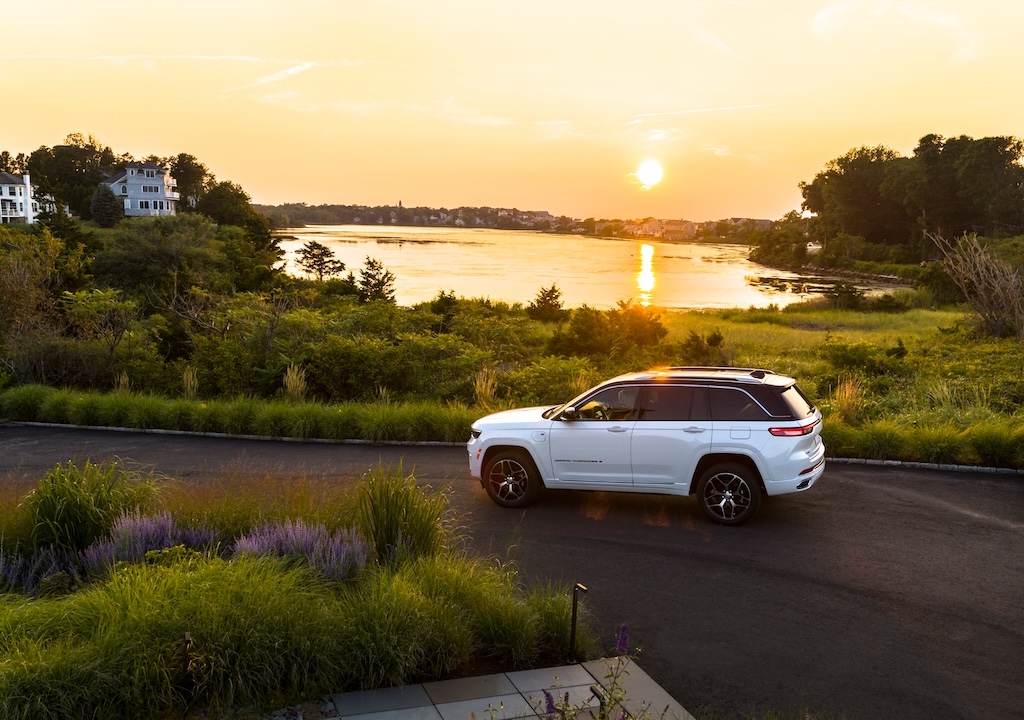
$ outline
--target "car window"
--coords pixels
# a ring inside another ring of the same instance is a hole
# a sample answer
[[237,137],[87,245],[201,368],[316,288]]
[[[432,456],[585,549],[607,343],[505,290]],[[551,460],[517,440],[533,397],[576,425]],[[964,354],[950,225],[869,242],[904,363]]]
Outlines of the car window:
[[665,421],[689,421],[692,417],[692,411],[695,401],[695,396],[700,395],[697,404],[706,408],[706,389],[689,386],[662,385],[646,387],[643,392],[638,420],[650,422]]
[[619,387],[607,388],[586,399],[581,405],[576,408],[576,419],[601,421],[610,420],[633,420],[636,415],[636,402],[639,391],[639,386]]
[[782,391],[781,396],[787,403],[793,412],[794,416],[800,419],[810,417],[814,412],[814,405],[795,384]]
[[710,401],[712,418],[716,421],[746,421],[769,420],[770,416],[765,411],[748,393],[738,389],[714,387],[710,389]]

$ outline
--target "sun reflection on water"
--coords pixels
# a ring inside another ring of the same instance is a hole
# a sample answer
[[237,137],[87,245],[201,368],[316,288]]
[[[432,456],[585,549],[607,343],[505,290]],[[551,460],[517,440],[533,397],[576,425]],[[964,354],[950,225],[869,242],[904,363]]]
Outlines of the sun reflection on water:
[[637,286],[640,292],[639,301],[642,306],[646,307],[650,306],[656,281],[653,269],[654,246],[645,243],[641,245],[640,251],[641,259],[641,267],[637,277]]

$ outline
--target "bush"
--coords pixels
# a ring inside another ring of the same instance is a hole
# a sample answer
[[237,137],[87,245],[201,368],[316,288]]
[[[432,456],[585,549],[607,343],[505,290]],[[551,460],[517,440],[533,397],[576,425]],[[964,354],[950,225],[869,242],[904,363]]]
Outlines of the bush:
[[959,431],[951,425],[946,424],[934,427],[918,427],[915,432],[910,434],[905,448],[909,458],[923,462],[945,464],[961,462],[965,459],[967,444]]
[[25,385],[5,391],[0,397],[0,413],[14,420],[27,421],[37,420],[40,416],[40,410],[46,400],[57,391],[52,388],[41,385]]
[[1024,429],[1006,421],[978,424],[965,431],[965,438],[978,457],[982,465],[1000,468],[1018,468],[1024,465]]
[[116,519],[126,512],[144,510],[153,499],[156,489],[156,481],[153,475],[129,470],[119,462],[95,465],[88,461],[80,468],[72,462],[57,466],[45,475],[27,496],[24,503],[33,519],[32,542],[36,549],[48,548],[70,552],[82,551],[96,540],[110,531]]
[[853,449],[854,456],[872,459],[894,459],[904,457],[903,453],[906,443],[905,434],[902,428],[890,421],[883,420],[864,425],[857,436],[856,445]]
[[404,476],[400,464],[397,469],[379,467],[371,473],[359,490],[358,507],[359,526],[363,537],[367,538],[379,561],[383,563],[401,562],[423,556],[431,556],[439,553],[447,547],[450,533],[447,496],[440,492],[428,493],[418,487],[414,475]]
[[302,559],[325,579],[335,581],[351,579],[364,569],[368,560],[369,549],[358,535],[350,531],[329,532],[323,525],[310,525],[301,519],[297,519],[278,524],[264,524],[235,541],[234,554],[271,555],[288,559]]
[[860,446],[857,430],[841,420],[842,419],[825,418],[822,433],[822,438],[829,456],[841,458],[846,457],[862,457],[858,455]]

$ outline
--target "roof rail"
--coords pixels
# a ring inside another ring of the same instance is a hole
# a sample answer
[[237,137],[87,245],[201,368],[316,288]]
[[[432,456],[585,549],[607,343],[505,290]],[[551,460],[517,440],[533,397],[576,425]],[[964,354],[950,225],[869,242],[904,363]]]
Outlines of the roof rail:
[[741,374],[745,373],[757,378],[762,378],[768,375],[772,375],[777,374],[770,370],[755,368],[726,367],[688,366],[669,366],[667,370],[693,371],[716,372],[732,372]]

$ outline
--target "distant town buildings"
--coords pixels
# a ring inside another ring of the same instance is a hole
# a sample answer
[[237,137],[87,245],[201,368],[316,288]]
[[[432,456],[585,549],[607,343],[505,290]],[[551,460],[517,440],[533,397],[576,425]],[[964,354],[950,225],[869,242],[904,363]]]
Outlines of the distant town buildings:
[[128,163],[121,171],[103,181],[124,204],[124,213],[126,217],[175,215],[179,197],[176,180],[162,167],[152,163]]
[[35,197],[29,174],[17,175],[6,172],[0,172],[0,224],[23,223],[35,223],[40,210],[39,202]]

